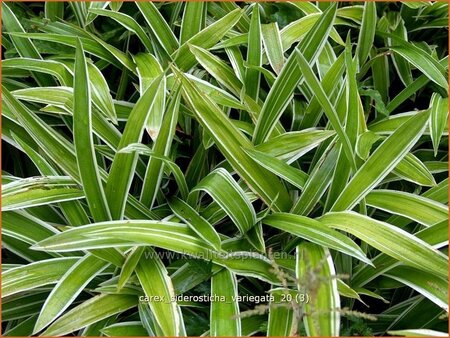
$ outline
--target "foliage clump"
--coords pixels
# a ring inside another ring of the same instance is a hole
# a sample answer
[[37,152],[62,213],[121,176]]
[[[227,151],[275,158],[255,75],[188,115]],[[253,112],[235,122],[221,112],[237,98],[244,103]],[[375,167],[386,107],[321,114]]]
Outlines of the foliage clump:
[[261,2],[10,2],[2,3],[2,268],[2,315],[4,336],[86,336],[260,336],[445,335],[448,324],[448,4],[444,2]]

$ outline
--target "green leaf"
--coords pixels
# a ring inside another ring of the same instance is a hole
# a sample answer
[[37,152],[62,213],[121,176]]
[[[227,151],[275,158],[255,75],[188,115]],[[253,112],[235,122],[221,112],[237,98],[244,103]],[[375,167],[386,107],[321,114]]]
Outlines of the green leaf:
[[[25,36],[20,37],[18,36],[10,36],[12,42],[20,56],[26,58],[38,59],[42,59],[42,58],[35,46],[27,36],[24,29],[21,24],[19,20],[14,13],[10,8],[8,4],[2,2],[2,24],[6,32],[12,33],[16,32],[25,34]],[[41,74],[33,74],[36,80],[40,85],[47,86],[52,84],[53,82],[49,76]]]
[[[352,53],[352,49],[348,35],[346,43],[346,48],[344,52],[346,71],[346,84],[345,88],[346,100],[345,134],[348,138],[352,152],[355,151],[357,141],[360,130],[364,130],[365,126],[361,128],[361,121],[364,121],[364,115],[358,91],[358,85],[356,79],[357,60],[353,60]],[[348,157],[345,146],[342,146],[341,149],[327,197],[325,209],[327,210],[330,205],[334,203],[342,190],[346,186],[352,170],[355,171],[356,163],[356,156],[354,156],[353,163]]]
[[45,3],[45,18],[46,18],[52,21],[56,21],[58,19],[64,19],[64,5],[63,3],[53,2],[47,2],[49,3]]
[[236,276],[227,269],[223,269],[211,277],[211,295],[214,297],[211,302],[210,319],[210,335],[214,337],[219,336],[241,336],[241,320],[239,316],[239,307],[237,299],[238,292]]
[[370,51],[373,45],[375,34],[377,19],[376,4],[373,2],[366,2],[364,5],[364,9],[361,26],[359,32],[356,52],[360,65],[363,65],[366,61]]
[[251,66],[261,67],[262,63],[262,49],[261,32],[260,11],[258,3],[254,3],[253,7],[248,36],[247,58],[246,59],[248,66],[245,73],[244,83],[245,87],[245,93],[256,102],[259,96],[260,80],[261,75],[259,71]]
[[294,315],[291,302],[287,302],[289,291],[282,289],[272,289],[270,293],[274,300],[270,302],[269,307],[269,311],[267,329],[267,336],[291,336],[292,332],[291,331],[294,325]]
[[[363,286],[371,281],[375,278],[398,265],[402,263],[385,254],[381,253],[374,258],[373,261],[375,267],[365,266],[358,270],[352,277],[352,285]],[[419,231],[413,234],[418,238],[424,241],[437,249],[441,248],[447,245],[448,241],[447,221],[445,221]]]
[[358,137],[356,145],[356,152],[361,159],[365,160],[369,157],[373,144],[381,138],[382,137],[369,130],[358,136]]
[[365,304],[361,299],[359,294],[353,289],[345,283],[340,279],[338,279],[337,282],[338,291],[340,295],[341,296],[354,299],[358,299],[361,302]]
[[56,234],[58,231],[42,220],[36,217],[31,215],[25,211],[14,211],[6,212],[6,211],[2,213],[2,234],[17,238],[27,243],[32,244]]
[[[323,77],[322,81],[322,85],[325,92],[332,99],[339,91],[339,86],[336,86],[336,82],[340,84],[342,82],[341,78],[344,72],[345,67],[344,58],[344,53],[342,53],[331,66],[328,71]],[[308,106],[303,119],[302,120],[302,124],[305,128],[309,127],[313,127],[317,126],[319,122],[322,115],[322,106],[315,95],[310,102]]]
[[[173,93],[167,105],[167,108],[161,126],[158,137],[154,143],[152,150],[154,155],[159,156],[168,156],[171,148],[173,137],[174,139],[176,125],[178,120],[178,115],[180,103],[181,93],[180,89],[178,87]],[[141,193],[141,202],[145,205],[152,207],[155,201],[158,190],[161,183],[164,166],[164,161],[151,155],[147,168]],[[179,177],[179,184],[180,190],[183,189],[183,184]],[[176,174],[177,169],[171,171]],[[188,191],[186,186],[186,196]]]
[[92,95],[92,99],[96,107],[102,112],[105,117],[109,119],[115,124],[117,124],[117,117],[112,97],[109,91],[109,88],[105,78],[99,69],[92,63],[87,63],[89,73],[90,89]]
[[[315,26],[320,19],[322,14],[321,10],[317,8],[314,13],[309,13],[305,16],[297,20],[292,22],[280,31],[281,36],[283,51],[287,51],[294,43],[302,39],[309,32],[314,29]],[[330,37],[340,45],[345,45],[335,28],[331,25]],[[336,19],[335,24],[339,21]],[[342,23],[342,21],[338,23]]]
[[196,46],[190,44],[190,50],[197,60],[210,74],[216,78],[219,83],[220,83],[238,97],[243,87],[242,83],[229,66],[222,60],[206,50]]
[[411,153],[408,153],[396,166],[393,171],[394,174],[406,180],[420,185],[427,186],[435,186],[436,184],[435,180],[431,172],[426,165],[415,156]]
[[[387,109],[384,104],[384,103],[389,101],[389,93],[390,79],[388,57],[385,55],[379,55],[374,57],[369,61],[373,61],[371,67],[372,71],[373,83],[374,90],[378,92],[380,97],[383,104],[379,104],[380,108],[384,106],[384,112],[388,113]],[[375,54],[375,50],[373,50],[373,54]]]
[[143,253],[144,253],[145,247],[133,247],[128,254],[122,267],[118,282],[117,283],[117,290],[120,291],[124,286],[131,276],[135,269]]
[[217,251],[221,251],[221,242],[220,238],[218,234],[211,224],[199,214],[188,204],[177,198],[175,198],[169,201],[169,205],[175,215],[181,219],[189,225],[191,229],[195,231],[201,238],[207,242]]
[[186,2],[185,5],[181,27],[180,32],[180,44],[183,44],[198,33],[204,28],[206,19],[206,11],[207,7],[205,2]]
[[424,130],[429,116],[429,111],[424,111],[417,114],[404,123],[378,147],[375,151],[359,169],[341,193],[331,209],[333,211],[340,211],[353,208],[361,199],[385,177],[389,174],[389,173],[411,149],[420,137]]
[[277,22],[270,23],[261,25],[261,32],[264,45],[264,48],[270,64],[272,68],[276,74],[280,74],[284,64],[283,48],[280,33]]
[[242,15],[242,11],[240,8],[232,11],[225,16],[210,25],[195,35],[184,43],[176,50],[172,56],[173,59],[178,68],[184,71],[188,70],[195,65],[195,58],[190,51],[189,46],[193,45],[207,49],[213,46],[226,35],[229,30],[238,22]]
[[[405,86],[409,86],[413,81],[413,79],[411,71],[411,67],[408,61],[404,59],[401,55],[394,53],[392,56],[392,60],[394,65],[401,80]],[[407,41],[408,37],[406,28],[403,20],[400,20],[397,25],[397,26],[393,32],[392,30],[392,34],[403,40]],[[396,44],[392,43],[392,39],[387,38],[389,45]]]
[[418,196],[414,194],[404,192],[389,190],[383,190],[374,190],[366,196],[366,203],[369,205],[394,214],[402,215],[426,226],[432,226],[432,225],[448,219],[448,209],[446,205],[439,203],[423,197]]
[[[31,111],[17,100],[6,88],[2,87],[2,95],[5,105],[21,123],[26,128],[27,134],[33,135],[33,140],[35,140],[47,155],[65,172],[75,179],[79,181],[79,175],[76,164],[75,153],[72,144],[68,142],[65,138],[47,125]],[[129,203],[126,209],[126,214],[132,218],[138,218],[147,217],[153,219],[155,218],[154,214],[147,209],[135,199],[129,195]],[[103,180],[106,177],[105,172],[100,171]]]
[[[292,53],[288,59],[268,94],[258,119],[253,137],[253,141],[257,145],[266,141],[274,128],[276,123],[287,106],[295,89],[302,77],[303,73],[299,68],[296,53]],[[336,12],[336,6],[333,5],[326,11],[321,16],[299,44],[297,50],[303,53],[307,62],[313,63],[327,40]]]
[[90,2],[86,7],[87,14],[86,15],[86,25],[92,24],[92,23],[97,17],[97,15],[89,11],[92,10],[99,9],[103,9],[107,7],[108,6],[108,2],[106,1],[99,1],[97,2]]
[[446,332],[442,332],[428,329],[406,329],[402,330],[391,330],[386,333],[393,335],[394,336],[404,336],[409,337],[407,336],[418,337],[422,336],[427,337],[447,337],[448,334]]
[[291,210],[292,214],[306,215],[310,213],[323,195],[330,184],[338,157],[338,150],[334,145],[332,148],[324,153],[310,174],[301,194]]
[[172,161],[168,158],[164,156],[159,156],[154,153],[151,149],[144,145],[136,143],[133,143],[124,148],[120,150],[120,153],[131,153],[135,152],[141,154],[148,155],[155,159],[163,162],[170,170],[172,172],[179,187],[182,197],[186,199],[188,196],[188,188],[183,174],[181,170],[178,165],[177,165]]
[[[106,336],[114,337],[117,336],[146,336],[148,333],[142,325],[140,321],[132,321],[128,322],[121,322],[110,325],[101,329],[101,332]],[[110,2],[111,5],[117,2]]]
[[362,261],[368,264],[371,264],[371,262],[359,247],[351,239],[344,235],[325,226],[318,221],[307,217],[285,213],[277,213],[266,216],[263,220],[263,223],[287,232],[322,246],[330,248],[357,258]]
[[[90,249],[117,246],[122,246],[129,247],[137,244],[142,245],[152,245],[185,254],[191,254],[195,256],[199,254],[209,258],[210,250],[205,242],[195,236],[187,225],[170,222],[143,220],[131,220],[129,221],[121,221],[103,222],[79,227],[65,231],[64,232],[40,242],[34,247],[37,250],[60,251],[75,251],[81,248],[86,249]],[[101,239],[98,234],[102,235]]]
[[167,54],[170,55],[178,49],[179,45],[177,40],[172,31],[163,17],[154,4],[150,2],[136,2],[136,5],[155,36],[159,43],[164,49]]
[[111,216],[103,187],[100,178],[97,161],[95,156],[92,129],[91,94],[90,87],[88,84],[88,71],[83,48],[80,40],[78,40],[76,52],[74,82],[74,100],[73,125],[75,152],[76,150],[78,169],[88,205],[95,222],[111,220]]
[[71,72],[67,66],[57,61],[53,60],[45,60],[30,58],[23,57],[19,58],[13,58],[2,60],[2,68],[6,70],[10,68],[15,70],[22,69],[49,74],[57,78],[61,85],[64,86],[71,85],[73,81]]
[[[136,273],[144,291],[146,296],[150,299],[149,304],[156,322],[165,336],[178,336],[180,328],[179,325],[180,318],[177,309],[177,303],[173,299],[175,295],[173,287],[167,271],[162,262],[153,249],[147,249],[148,255],[142,256],[136,268]],[[150,297],[159,297],[163,301],[154,300]]]
[[356,166],[352,148],[349,139],[342,126],[339,120],[339,118],[335,109],[332,105],[329,99],[324,91],[322,86],[309,66],[307,61],[300,51],[297,51],[296,55],[297,57],[297,61],[302,72],[306,82],[311,91],[313,91],[320,104],[324,110],[327,117],[330,123],[338,136],[340,141],[342,144],[343,150],[352,168]]
[[[115,156],[111,167],[105,191],[111,213],[112,219],[121,219],[123,216],[127,195],[132,181],[137,160],[137,155],[117,152]],[[161,86],[161,77],[157,77],[142,95],[134,107],[130,114],[118,147],[119,150],[135,142],[139,142],[142,138],[148,114],[152,107],[155,101],[155,97],[159,87]]]
[[[223,89],[213,85],[190,74],[185,74],[189,79],[196,83],[199,89],[211,98],[216,104],[237,109],[247,109],[246,106],[239,102],[239,100],[234,96]],[[174,77],[169,77],[168,80],[169,81],[174,79]]]
[[61,252],[100,248],[140,246],[154,246],[202,259],[214,262],[231,270],[237,274],[254,277],[277,285],[277,279],[271,271],[272,267],[269,260],[265,257],[254,252],[234,252],[227,254],[213,251],[206,242],[195,236],[194,232],[186,225],[164,221],[142,221],[130,220],[128,221],[115,221],[98,223],[74,228],[44,240],[33,246],[32,249],[39,250]]
[[40,292],[38,293],[18,296],[16,297],[5,298],[2,302],[2,320],[9,320],[22,319],[38,313],[48,293],[49,292]]
[[108,2],[110,3],[108,4],[111,9],[111,10],[115,11],[119,11],[122,5],[123,5],[123,1],[110,1],[112,2]]
[[[232,166],[246,182],[252,190],[260,196],[266,204],[271,205],[276,209],[281,210],[286,210],[291,203],[286,191],[277,178],[269,172],[260,167],[247,155],[242,152],[241,147],[251,149],[253,144],[233,125],[228,117],[224,115],[223,111],[201,93],[190,80],[180,73],[177,73],[178,78],[182,81],[183,89],[183,93],[189,103],[192,107],[196,117],[201,125],[208,130],[218,148],[220,149]],[[260,169],[255,171],[255,166]]]
[[433,93],[430,104],[431,113],[430,118],[430,125],[429,125],[431,137],[433,144],[434,154],[436,157],[439,147],[440,141],[446,127],[448,118],[448,98],[442,98],[438,93]]
[[[448,4],[443,2],[396,4],[312,2],[276,3],[198,2],[136,3],[93,1],[75,3],[6,3],[3,7],[2,71],[3,209],[2,219],[4,294],[2,301],[3,336],[55,335],[60,336],[165,336],[252,335],[295,336],[382,335],[392,331],[402,334],[440,334],[446,321],[448,272],[448,165],[447,86],[448,60],[445,43],[448,25]],[[215,299],[215,304],[186,296],[215,296],[219,293],[232,295],[230,303]],[[223,281],[222,286],[211,289],[211,278]],[[146,294],[160,299],[144,299]]]
[[286,161],[290,163],[294,161],[316,147],[331,136],[335,135],[334,131],[309,129],[307,130],[297,131],[284,133],[276,137],[272,138],[266,142],[259,145],[255,148],[257,151],[265,153]]
[[[156,141],[160,131],[165,110],[166,79],[164,75],[160,80],[161,84],[158,88],[155,97],[153,105],[148,114],[148,118],[146,124],[146,130],[153,141]],[[150,54],[139,54],[134,57],[134,59],[137,65],[137,70],[140,81],[140,91],[142,96],[154,80],[163,74],[163,70],[162,68],[154,56]]]
[[[64,310],[68,308],[75,299],[83,290],[87,284],[106,268],[109,264],[104,261],[99,259],[92,255],[88,254],[77,261],[62,277],[49,295],[41,310],[34,329],[34,334],[40,331],[62,314]],[[49,334],[55,326],[60,326],[57,323],[61,321],[65,316],[63,316],[50,326],[44,334]],[[79,317],[83,320],[85,318]],[[68,331],[68,333],[73,331]]]
[[62,336],[80,329],[105,318],[107,318],[115,314],[123,312],[137,305],[138,301],[136,296],[116,294],[103,294],[94,297],[72,309],[53,323],[42,335],[49,336]]
[[[129,57],[119,50],[112,46],[93,36],[89,37],[79,37],[82,42],[85,51],[102,59],[111,63],[120,68],[124,66],[131,71],[135,73],[135,68],[134,64]],[[70,35],[65,35],[49,33],[11,33],[11,36],[23,37],[26,38],[53,42],[76,48],[77,40],[78,37]]]
[[267,154],[256,150],[245,150],[248,155],[260,165],[273,173],[279,177],[287,181],[295,186],[302,190],[308,177],[308,175],[302,171],[291,166],[273,156]]
[[[231,252],[225,255],[215,255],[216,259],[213,259],[214,262],[225,267],[229,270],[238,275],[257,278],[265,282],[272,284],[279,285],[280,281],[273,271],[273,267],[271,261],[266,257],[260,254],[250,251],[234,251],[236,252]],[[226,245],[223,242],[223,247]]]
[[[303,243],[297,247],[296,277],[299,293],[302,294],[306,293],[310,298],[308,302],[303,302],[303,310],[310,315],[303,317],[303,322],[308,336],[339,336],[340,322],[340,299],[336,279],[334,278],[335,270],[332,258],[328,250],[320,246],[310,243]],[[313,270],[320,278],[317,285],[309,285],[307,281],[307,275],[312,273]],[[311,294],[311,289],[315,289],[314,294]]]
[[399,266],[388,271],[385,275],[410,287],[418,292],[446,311],[448,311],[448,280],[443,278],[439,278],[432,274],[407,266]]
[[146,48],[149,53],[153,50],[151,39],[147,35],[141,26],[131,17],[123,13],[117,12],[119,11],[100,9],[89,9],[89,12],[94,14],[103,16],[108,17],[114,20],[123,26],[128,30],[136,34],[142,43]]
[[447,258],[441,253],[422,240],[397,227],[387,223],[375,220],[369,217],[352,212],[335,212],[328,213],[321,217],[319,221],[333,228],[348,232],[384,253],[406,264],[424,271],[427,271],[438,276],[447,276]]
[[[73,92],[72,88],[66,87],[41,87],[39,88],[29,88],[21,90],[17,90],[13,92],[14,97],[24,101],[35,102],[54,105],[56,107],[60,107],[58,114],[73,114]],[[95,108],[92,112],[92,126],[94,133],[102,139],[109,146],[115,149],[119,143],[120,138],[120,134],[116,128],[106,120],[106,118],[100,115],[98,111]],[[64,138],[62,142],[67,142]],[[61,136],[57,135],[58,139]],[[93,100],[95,105],[95,100]]]
[[[412,96],[422,88],[430,81],[426,75],[422,74],[415,80],[409,85],[405,88],[395,97],[387,104],[386,109],[390,112],[394,111],[399,105]],[[441,65],[448,68],[448,58],[446,57],[439,61]]]
[[429,4],[429,3],[425,1],[413,1],[415,2],[405,3],[404,4],[404,5],[412,9],[418,9],[422,7],[430,5]]
[[84,3],[69,3],[70,8],[71,7],[75,17],[79,25],[83,28],[85,28],[87,24],[86,19],[87,21],[87,12],[88,4]]
[[207,176],[195,187],[190,191],[193,192],[202,190],[208,193],[220,206],[227,214],[238,228],[241,234],[245,234],[256,222],[256,215],[250,201],[242,189],[228,172],[224,168],[220,168],[213,171]]
[[394,46],[391,46],[390,49],[401,56],[417,68],[432,81],[434,82],[446,90],[448,90],[448,81],[444,75],[445,71],[438,61],[434,60],[432,56],[420,48],[412,44],[399,39],[393,39]]
[[48,176],[46,177],[35,177],[17,180],[2,186],[2,211],[6,211],[32,207],[59,202],[68,201],[84,198],[84,193],[72,179],[66,176]]
[[15,294],[42,286],[55,283],[78,261],[79,257],[65,257],[63,258],[55,258],[41,261],[17,267],[4,272],[2,276],[2,297],[6,297]]

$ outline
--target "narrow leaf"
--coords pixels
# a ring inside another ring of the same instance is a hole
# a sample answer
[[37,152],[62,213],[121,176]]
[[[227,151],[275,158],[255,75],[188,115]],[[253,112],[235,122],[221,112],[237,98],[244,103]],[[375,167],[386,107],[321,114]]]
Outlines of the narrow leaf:
[[[296,58],[296,52],[291,54],[270,91],[265,101],[256,125],[253,141],[257,145],[267,140],[276,123],[288,104],[295,89],[302,77],[302,71],[299,69]],[[328,10],[324,12],[298,46],[297,50],[303,53],[306,60],[312,63],[321,51],[328,37],[336,12],[336,6],[332,5]]]
[[319,245],[327,247],[344,253],[357,258],[366,263],[371,264],[370,260],[365,255],[359,247],[348,237],[336,231],[334,231],[321,224],[320,222],[310,218],[302,216],[284,213],[276,213],[268,216],[263,219],[263,223],[295,235],[308,240]]
[[[115,156],[111,168],[105,190],[106,195],[113,219],[121,219],[124,212],[127,194],[132,181],[137,160],[137,155],[117,152]],[[122,149],[132,143],[139,142],[142,137],[148,114],[152,107],[155,101],[155,95],[161,85],[160,79],[156,78],[138,101],[130,114],[117,150]]]
[[[39,332],[55,319],[59,317],[64,310],[68,308],[78,295],[82,292],[85,287],[92,279],[109,265],[109,264],[89,254],[84,257],[80,258],[64,275],[53,289],[42,308],[34,329],[34,333]],[[62,317],[57,321],[46,331],[46,333],[60,321],[64,317]]]
[[417,268],[446,278],[447,274],[447,258],[441,253],[422,240],[397,227],[387,223],[375,220],[369,217],[352,212],[335,212],[326,214],[319,219],[323,223],[333,228],[347,232],[359,238],[380,251],[406,264]]
[[137,305],[139,299],[135,296],[116,294],[104,294],[96,296],[72,309],[67,313],[52,324],[42,335],[47,336],[63,336],[118,313],[121,313]]
[[95,221],[104,221],[112,219],[108,206],[98,170],[97,160],[95,156],[92,129],[91,92],[88,84],[88,71],[83,49],[80,39],[77,43],[76,55],[74,83],[74,111],[73,115],[74,141],[75,149],[77,156],[77,164],[89,208]]
[[147,297],[161,297],[162,301],[155,300],[149,302],[154,318],[162,333],[166,336],[179,336],[179,315],[177,309],[177,303],[173,299],[175,295],[173,287],[167,271],[162,262],[153,249],[148,249],[149,255],[142,256],[136,268],[136,273]]
[[446,127],[448,118],[448,98],[442,98],[438,93],[433,93],[430,104],[431,111],[430,120],[430,132],[434,150],[434,154],[436,157],[439,147],[440,141]]
[[204,189],[224,210],[233,221],[243,235],[256,223],[256,215],[252,205],[242,189],[233,178],[225,169],[219,168],[212,172],[206,177],[195,187],[190,191],[193,192]]
[[228,117],[223,114],[222,110],[213,103],[198,90],[193,83],[180,73],[176,74],[182,82],[183,86],[183,92],[202,126],[207,129],[218,147],[233,167],[249,186],[254,191],[270,206],[273,202],[273,207],[280,210],[286,210],[290,204],[289,196],[277,178],[269,172],[260,167],[260,170],[254,170],[256,163],[247,155],[242,152],[241,147],[252,148],[252,144],[230,121]]
[[276,74],[280,74],[284,64],[284,60],[283,49],[279,30],[277,22],[261,25],[261,30],[264,47],[266,53],[269,61],[272,68]]
[[233,273],[226,269],[222,269],[211,278],[211,295],[217,296],[218,298],[214,298],[211,303],[210,318],[210,335],[214,337],[221,336],[241,336],[241,320],[239,316],[239,308],[237,300],[238,293],[236,277]]
[[383,190],[374,190],[366,196],[366,202],[367,204],[382,210],[407,217],[426,226],[432,226],[432,225],[448,219],[448,209],[446,205],[439,203],[423,197],[418,196],[414,194],[404,192],[389,190]]
[[395,132],[384,141],[359,169],[342,192],[331,209],[333,211],[340,211],[353,208],[357,203],[391,171],[410,150],[420,137],[424,130],[427,121],[429,117],[429,111],[424,111],[411,118],[394,131]]
[[[320,246],[310,243],[303,243],[297,247],[297,256],[296,273],[298,288],[299,292],[309,294],[310,300],[302,304],[304,311],[310,315],[304,317],[303,322],[308,336],[338,336],[340,327],[340,299],[336,279],[334,278],[335,270],[331,256],[328,250]],[[306,279],[308,274],[317,270],[320,277],[319,285],[309,285]],[[314,295],[309,292],[311,288],[315,289]]]
[[199,214],[189,205],[183,201],[177,198],[175,198],[169,201],[169,205],[172,210],[176,216],[180,218],[190,226],[198,235],[212,246],[215,250],[220,251],[221,243],[220,237],[216,231],[209,222],[205,219]]
[[244,83],[245,87],[245,91],[248,96],[257,101],[259,96],[260,80],[261,73],[256,69],[251,67],[252,66],[260,67],[262,63],[262,50],[261,31],[261,27],[259,11],[259,6],[257,2],[253,6],[248,37],[247,62],[248,66],[245,73],[245,79]]
[[377,19],[376,6],[376,2],[366,2],[364,5],[364,9],[362,21],[361,26],[359,33],[356,53],[358,57],[359,62],[360,66],[364,64],[367,58],[372,47],[375,35],[376,26]]

